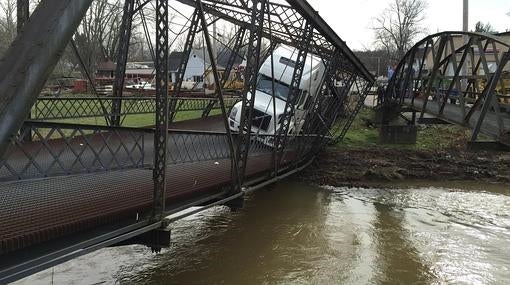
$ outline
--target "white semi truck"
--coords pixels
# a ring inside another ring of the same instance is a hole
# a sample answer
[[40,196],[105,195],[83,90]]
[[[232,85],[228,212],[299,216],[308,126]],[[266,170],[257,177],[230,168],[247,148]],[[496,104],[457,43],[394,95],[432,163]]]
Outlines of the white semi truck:
[[[254,109],[252,121],[252,132],[261,135],[274,135],[279,130],[282,117],[289,94],[289,90],[296,63],[298,53],[297,49],[282,45],[275,49],[272,56],[268,57],[259,70],[254,105]],[[312,54],[308,54],[303,71],[300,85],[300,89],[294,114],[289,127],[289,134],[296,134],[300,133],[305,121],[308,110],[321,88],[324,79],[325,67],[320,57]],[[229,117],[229,125],[231,130],[235,132],[239,131],[240,120],[241,116],[242,102],[238,102],[231,110]],[[273,146],[273,139],[269,136],[262,136],[258,139],[270,146]],[[274,113],[273,100],[273,79],[274,81],[274,93],[276,114]],[[271,58],[273,58],[274,72],[274,80],[271,64]],[[252,96],[249,92],[246,96]],[[277,120],[275,129],[275,119]]]

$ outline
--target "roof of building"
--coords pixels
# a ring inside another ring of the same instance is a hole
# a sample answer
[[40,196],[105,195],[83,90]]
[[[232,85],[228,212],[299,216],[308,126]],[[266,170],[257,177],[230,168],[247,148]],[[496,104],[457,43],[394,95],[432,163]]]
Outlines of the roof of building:
[[133,75],[155,75],[155,71],[154,68],[144,68],[142,69],[126,69],[126,74]]
[[116,69],[116,65],[113,61],[109,60],[108,61],[99,63],[97,69],[99,71],[115,71]]
[[[172,52],[169,56],[169,71],[174,72],[178,70],[184,52]],[[224,48],[218,52],[218,57],[217,62],[218,68],[224,68],[227,64],[230,57],[232,53],[232,49]],[[208,67],[210,64],[210,58],[207,51],[201,48],[199,49],[192,49],[190,56],[198,56]],[[244,58],[238,55],[237,55],[234,62],[234,65],[238,65],[243,62]]]

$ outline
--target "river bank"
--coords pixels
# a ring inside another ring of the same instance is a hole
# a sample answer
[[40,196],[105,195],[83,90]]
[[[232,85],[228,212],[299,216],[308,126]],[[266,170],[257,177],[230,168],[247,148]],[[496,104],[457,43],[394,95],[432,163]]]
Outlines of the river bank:
[[303,178],[307,182],[322,185],[343,186],[347,185],[352,186],[382,182],[408,180],[463,181],[476,181],[500,183],[510,183],[510,153],[496,152],[473,152],[457,149],[423,150],[387,147],[377,145],[369,147],[346,147],[338,146],[328,148],[321,153],[310,167],[306,169]]
[[471,134],[470,130],[454,125],[418,125],[417,141],[415,145],[385,145],[379,144],[379,135],[378,130],[373,122],[374,113],[372,109],[364,107],[359,113],[343,140],[339,144],[326,148],[300,178],[306,182],[321,185],[344,186],[370,186],[374,184],[409,180],[442,181],[475,181],[501,183],[510,183],[510,152],[474,152],[466,150]]

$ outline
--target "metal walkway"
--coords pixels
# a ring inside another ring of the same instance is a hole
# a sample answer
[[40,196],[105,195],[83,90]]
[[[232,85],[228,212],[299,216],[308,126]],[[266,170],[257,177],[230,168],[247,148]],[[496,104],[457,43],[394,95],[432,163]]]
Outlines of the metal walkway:
[[407,106],[420,113],[420,119],[427,113],[433,115],[442,120],[467,127],[472,130],[471,142],[477,142],[480,133],[497,142],[510,146],[510,40],[496,35],[456,32],[444,32],[429,36],[417,43],[405,56],[400,62],[393,77],[390,81],[383,99],[385,104],[397,106]]
[[[29,16],[28,0],[18,2],[19,34],[0,63],[0,112],[0,283],[9,282],[102,247],[126,244],[144,244],[157,251],[169,244],[168,215],[176,213],[176,219],[216,205],[226,205],[234,209],[242,206],[244,194],[297,172],[309,165],[324,146],[341,138],[350,126],[374,80],[372,76],[344,43],[306,1],[230,0],[155,0],[155,35],[150,35],[145,14],[149,1],[128,0],[124,2],[112,96],[98,95],[91,71],[87,70],[73,37],[88,8],[95,3],[91,0],[43,0]],[[281,114],[269,117],[276,127],[274,133],[262,134],[260,114],[269,115],[254,107],[258,74],[263,62],[270,59],[274,49],[283,44],[293,50],[289,92]],[[132,24],[134,16],[141,19],[154,62],[155,92],[135,94],[124,87]],[[69,43],[72,51],[92,87],[90,94],[53,97],[40,96],[48,77]],[[213,77],[214,94],[208,95],[201,91],[187,92],[182,87],[192,45],[201,37],[211,61],[206,72]],[[214,59],[209,28],[218,21],[231,26],[236,33],[230,43],[223,43],[232,53],[220,72]],[[316,94],[304,103],[301,82],[308,56],[319,58],[325,69]],[[168,53],[171,48],[169,30],[180,36],[185,45],[171,93],[169,87]],[[243,71],[244,87],[234,92],[226,88],[237,56],[246,61]],[[168,19],[170,10],[187,5],[187,21],[184,26],[172,27]],[[229,125],[230,107],[240,103],[239,131],[232,131]],[[303,116],[300,132],[291,132],[298,112]],[[201,206],[189,212],[192,206]]]

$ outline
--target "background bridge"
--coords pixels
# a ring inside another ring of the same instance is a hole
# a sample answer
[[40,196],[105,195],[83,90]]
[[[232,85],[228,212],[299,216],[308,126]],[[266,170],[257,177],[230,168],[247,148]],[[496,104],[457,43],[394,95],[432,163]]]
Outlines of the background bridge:
[[[476,142],[480,140],[491,141],[510,146],[510,64],[508,63],[510,55],[510,41],[507,37],[486,34],[455,32],[444,32],[426,37],[415,45],[400,62],[383,98],[380,98],[384,103],[387,112],[385,120],[388,122],[395,118],[401,111],[414,111],[419,113],[419,118],[422,122],[427,121],[426,114],[432,115],[439,119],[450,123],[462,125],[472,130],[471,142]],[[413,115],[409,122],[411,124],[417,117]],[[485,136],[480,139],[480,133]]]
[[[0,283],[11,281],[96,249],[117,244],[142,243],[156,250],[169,244],[168,215],[178,213],[175,219],[194,212],[180,212],[194,206],[208,207],[224,204],[234,207],[239,206],[245,193],[294,173],[309,164],[324,145],[343,136],[363,103],[366,91],[373,82],[372,77],[347,46],[305,1],[228,0],[124,1],[111,95],[105,96],[85,64],[74,35],[93,0],[44,0],[30,13],[29,0],[18,0],[19,33],[0,63],[0,163]],[[261,134],[256,128],[260,121],[254,111],[254,95],[259,67],[281,43],[295,48],[296,58],[287,102],[275,134]],[[126,68],[134,18],[140,20],[154,63],[155,88],[130,89],[126,87]],[[79,63],[92,91],[84,95],[62,95],[46,97],[40,95],[51,72],[67,49]],[[299,87],[306,60],[312,54],[319,56],[326,68],[319,93],[306,108],[305,123],[300,133],[289,133],[300,94]],[[190,53],[196,39],[202,39],[210,61],[205,73],[212,75],[212,91],[185,91],[183,86]],[[226,46],[232,51],[220,75],[214,53],[211,31],[215,23],[226,23],[236,34]],[[169,50],[176,41],[182,41],[182,53],[174,84],[169,84]],[[237,56],[245,59],[242,86],[235,91],[227,84]],[[232,132],[228,124],[229,108],[238,101],[243,105],[239,132]],[[173,8],[188,20],[176,28],[169,23],[169,13]],[[178,36],[170,43],[169,31]]]

